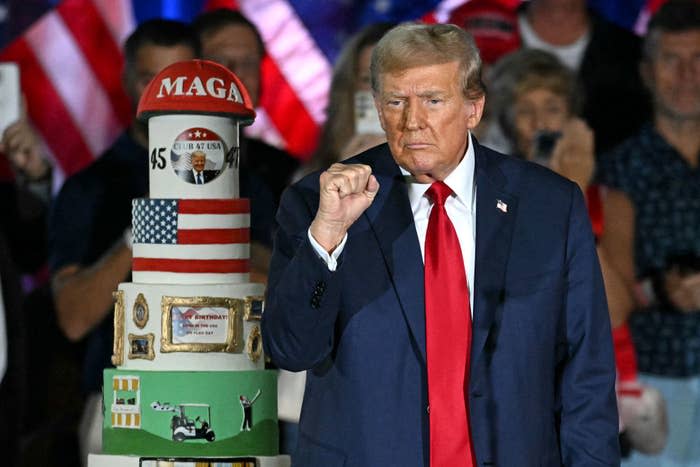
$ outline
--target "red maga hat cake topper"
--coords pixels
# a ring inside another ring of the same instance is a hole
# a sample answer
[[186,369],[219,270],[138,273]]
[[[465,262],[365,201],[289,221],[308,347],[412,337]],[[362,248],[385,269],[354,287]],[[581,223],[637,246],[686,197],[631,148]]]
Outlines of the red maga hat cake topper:
[[255,112],[247,91],[237,76],[225,67],[215,62],[195,59],[176,63],[165,68],[148,84],[139,102],[137,114],[138,118],[147,119],[156,115],[178,113],[220,115],[242,120],[243,124],[251,124],[255,117]]

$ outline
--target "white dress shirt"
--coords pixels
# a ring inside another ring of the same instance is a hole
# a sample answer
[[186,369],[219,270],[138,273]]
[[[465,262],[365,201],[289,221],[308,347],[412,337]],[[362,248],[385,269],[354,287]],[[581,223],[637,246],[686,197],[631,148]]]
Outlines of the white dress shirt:
[[[473,296],[471,292],[474,288],[476,217],[476,186],[474,182],[475,158],[472,138],[469,134],[469,144],[465,155],[457,167],[448,175],[444,181],[455,193],[445,201],[445,209],[455,228],[459,241],[469,288],[470,307],[473,317]],[[425,258],[425,239],[432,203],[426,194],[430,184],[417,183],[405,169],[400,168],[406,179],[409,199],[423,259]],[[347,238],[347,234],[335,250],[330,255],[314,238],[308,230],[308,237],[317,254],[325,261],[331,271],[335,271],[337,267],[337,260],[344,248]]]
[[[198,172],[195,168],[191,169],[192,173],[193,173],[194,179],[195,184],[203,184],[206,182],[204,180],[204,176],[203,172]],[[198,175],[202,176],[201,177],[201,183],[200,182],[198,178]]]

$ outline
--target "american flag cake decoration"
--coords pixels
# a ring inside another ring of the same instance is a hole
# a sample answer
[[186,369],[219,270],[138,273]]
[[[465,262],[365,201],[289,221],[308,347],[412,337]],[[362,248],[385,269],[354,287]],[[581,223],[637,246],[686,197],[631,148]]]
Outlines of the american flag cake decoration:
[[240,274],[249,273],[250,208],[248,199],[163,199],[142,198],[132,200],[133,235],[133,262],[132,267],[135,277],[139,272],[189,274]]

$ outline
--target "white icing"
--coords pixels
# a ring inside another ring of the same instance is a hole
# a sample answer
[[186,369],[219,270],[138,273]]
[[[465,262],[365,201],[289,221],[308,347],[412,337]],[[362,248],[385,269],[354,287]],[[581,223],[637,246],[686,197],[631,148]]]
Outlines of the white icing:
[[190,214],[178,214],[178,229],[221,229],[244,228],[250,227],[250,214],[198,214],[194,215]]
[[[221,158],[218,150],[206,150],[206,142],[194,144],[202,144],[206,152],[212,156],[207,159],[206,170],[221,170],[220,174],[214,179],[202,185],[197,185],[183,180],[175,171],[176,169],[184,171],[191,169],[191,164],[185,160],[191,151],[177,149],[174,145],[179,135],[191,128],[206,128],[220,137],[227,151],[238,146],[238,122],[229,118],[204,115],[173,114],[156,116],[149,119],[149,169],[150,198],[187,198],[194,199],[213,198],[239,198],[238,175],[238,168],[235,164],[231,167]],[[177,161],[173,161],[172,154],[183,154]]]
[[[164,371],[215,371],[260,370],[264,369],[264,357],[262,356],[254,363],[246,352],[246,342],[251,331],[260,324],[258,320],[246,321],[243,317],[244,311],[242,305],[240,311],[240,320],[243,331],[239,334],[241,353],[215,352],[161,352],[164,323],[162,301],[163,296],[176,297],[207,297],[238,298],[243,300],[247,297],[263,296],[264,292],[264,285],[251,283],[243,284],[172,285],[123,283],[118,287],[124,294],[124,305],[123,364],[117,368],[135,370]],[[153,333],[154,353],[155,359],[129,359],[129,334],[143,336]],[[143,294],[148,307],[148,320],[143,328],[139,328],[133,318],[133,310],[138,294]]]
[[132,249],[133,253],[133,257],[142,258],[163,258],[186,259],[248,259],[250,255],[250,247],[249,243],[226,244],[186,245],[150,244],[142,244],[134,243]]
[[244,283],[249,281],[249,273],[232,273],[228,274],[206,273],[186,273],[164,272],[136,271],[132,271],[132,278],[135,283],[162,284],[223,284]]

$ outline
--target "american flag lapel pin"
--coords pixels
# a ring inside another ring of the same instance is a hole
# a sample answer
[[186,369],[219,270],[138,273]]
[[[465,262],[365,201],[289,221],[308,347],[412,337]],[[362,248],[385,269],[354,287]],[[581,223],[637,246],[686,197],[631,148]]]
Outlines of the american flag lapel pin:
[[508,209],[508,207],[506,203],[499,199],[497,199],[496,207],[501,211],[504,213],[507,213]]

